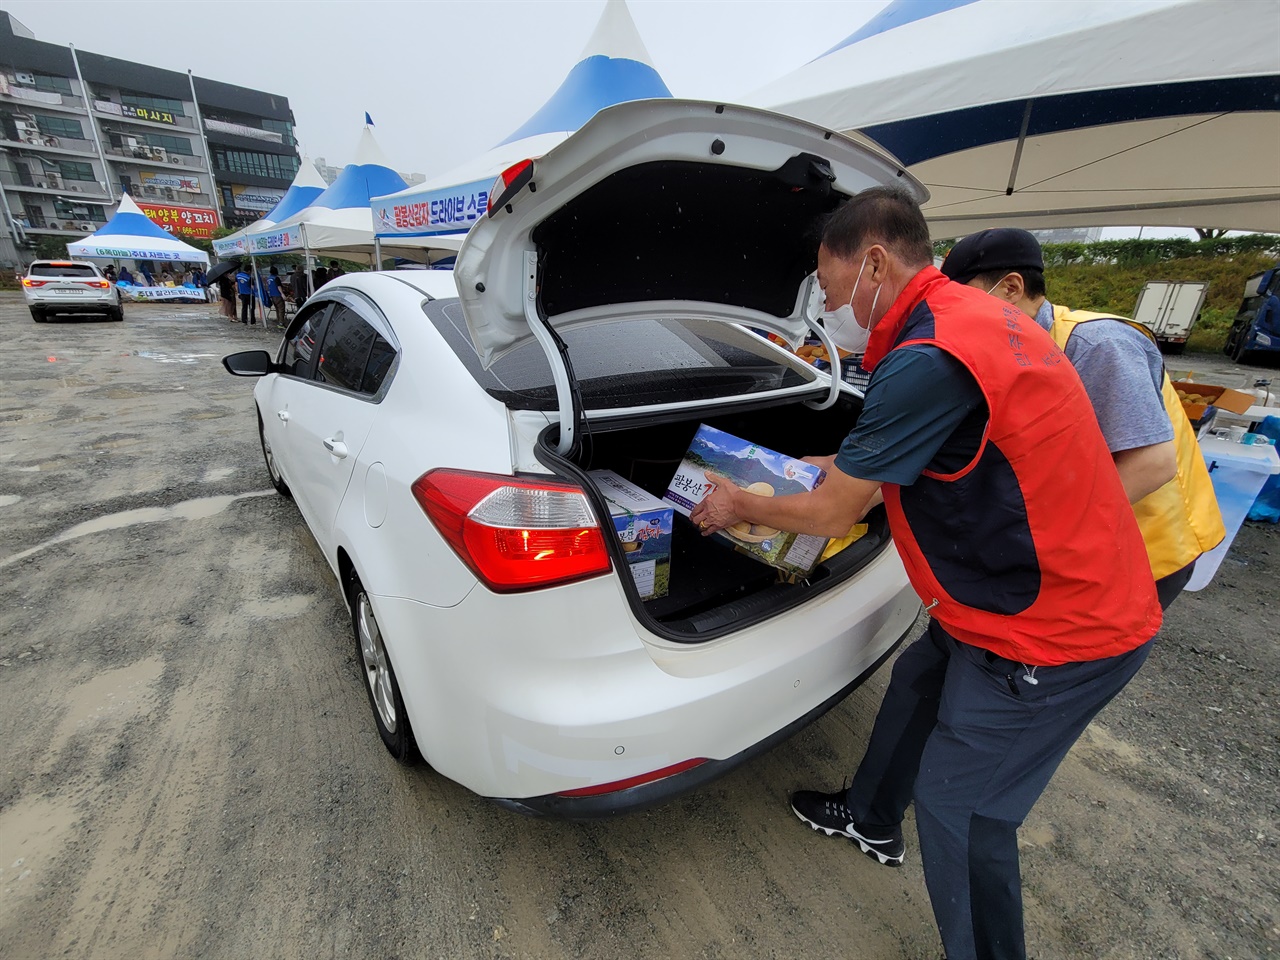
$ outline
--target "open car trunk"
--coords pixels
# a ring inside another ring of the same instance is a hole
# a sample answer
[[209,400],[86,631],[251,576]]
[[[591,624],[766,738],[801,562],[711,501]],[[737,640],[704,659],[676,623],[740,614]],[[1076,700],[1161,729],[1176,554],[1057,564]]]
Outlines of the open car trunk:
[[884,507],[876,506],[865,520],[869,532],[837,554],[818,564],[806,578],[789,578],[783,572],[737,549],[723,536],[704,537],[690,520],[677,511],[674,516],[668,595],[642,601],[636,591],[621,544],[615,539],[607,505],[586,472],[608,468],[661,499],[699,425],[704,423],[795,458],[836,452],[861,411],[861,400],[845,392],[833,407],[815,411],[800,401],[768,407],[742,408],[720,413],[704,410],[688,419],[629,425],[624,421],[593,425],[573,461],[557,454],[558,424],[550,425],[539,436],[537,455],[541,463],[587,488],[613,554],[615,574],[621,577],[634,611],[657,634],[678,642],[699,643],[766,619],[807,600],[854,575],[890,544]]

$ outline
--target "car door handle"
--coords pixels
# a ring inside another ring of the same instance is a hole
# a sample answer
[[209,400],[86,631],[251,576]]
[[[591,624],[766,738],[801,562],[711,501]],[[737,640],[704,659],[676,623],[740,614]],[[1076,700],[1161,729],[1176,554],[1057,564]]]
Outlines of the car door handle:
[[322,441],[325,448],[335,457],[339,459],[343,459],[347,457],[348,451],[345,443],[335,438],[327,438]]
[[278,417],[281,421],[286,422],[290,419],[290,413],[286,410],[281,410],[276,413]]

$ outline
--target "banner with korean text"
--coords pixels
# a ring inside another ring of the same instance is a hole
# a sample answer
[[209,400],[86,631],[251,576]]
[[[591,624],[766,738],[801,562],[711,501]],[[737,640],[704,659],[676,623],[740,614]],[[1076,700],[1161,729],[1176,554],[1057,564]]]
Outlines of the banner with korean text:
[[380,237],[423,236],[447,233],[465,233],[486,212],[489,189],[493,182],[492,177],[484,180],[456,186],[423,191],[418,193],[379,198],[372,201],[376,233]]
[[209,239],[217,226],[217,217],[215,211],[209,208],[163,205],[139,201],[138,206],[149,219],[170,233],[177,235],[205,239]]
[[248,237],[249,251],[252,255],[258,255],[289,251],[303,248],[302,230],[300,224],[290,227],[276,230]]

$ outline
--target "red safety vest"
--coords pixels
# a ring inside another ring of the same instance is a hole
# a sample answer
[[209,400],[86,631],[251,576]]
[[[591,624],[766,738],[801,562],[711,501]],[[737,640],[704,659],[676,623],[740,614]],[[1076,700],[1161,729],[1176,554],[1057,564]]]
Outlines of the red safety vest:
[[990,418],[978,453],[962,470],[946,476],[927,471],[910,486],[883,484],[891,530],[913,586],[941,625],[956,638],[1020,663],[1045,666],[1113,657],[1140,646],[1160,629],[1161,611],[1140,530],[1078,375],[1050,336],[1022,312],[982,292],[951,282],[930,266],[916,275],[872,332],[863,366],[871,370],[891,350],[911,344],[935,345],[958,360],[972,373],[986,400]]

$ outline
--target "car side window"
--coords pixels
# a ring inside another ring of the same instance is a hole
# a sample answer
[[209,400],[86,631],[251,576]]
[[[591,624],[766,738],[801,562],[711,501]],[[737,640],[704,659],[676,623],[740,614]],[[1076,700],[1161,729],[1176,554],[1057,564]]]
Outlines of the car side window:
[[298,319],[302,321],[300,325],[295,321],[287,335],[284,347],[282,363],[285,373],[305,377],[309,375],[317,341],[328,304],[323,304],[311,309]]
[[[352,391],[372,394],[377,390],[394,354],[386,355],[389,345],[383,340],[384,349],[380,355],[384,358],[376,369],[371,369],[371,360],[376,342],[382,339],[370,324],[351,308],[338,302],[332,308],[313,378],[333,386]],[[376,384],[369,390],[365,385],[366,373],[371,373]]]
[[375,333],[369,359],[365,369],[362,383],[361,392],[371,395],[376,394],[389,371],[396,354],[395,348],[380,335]]

